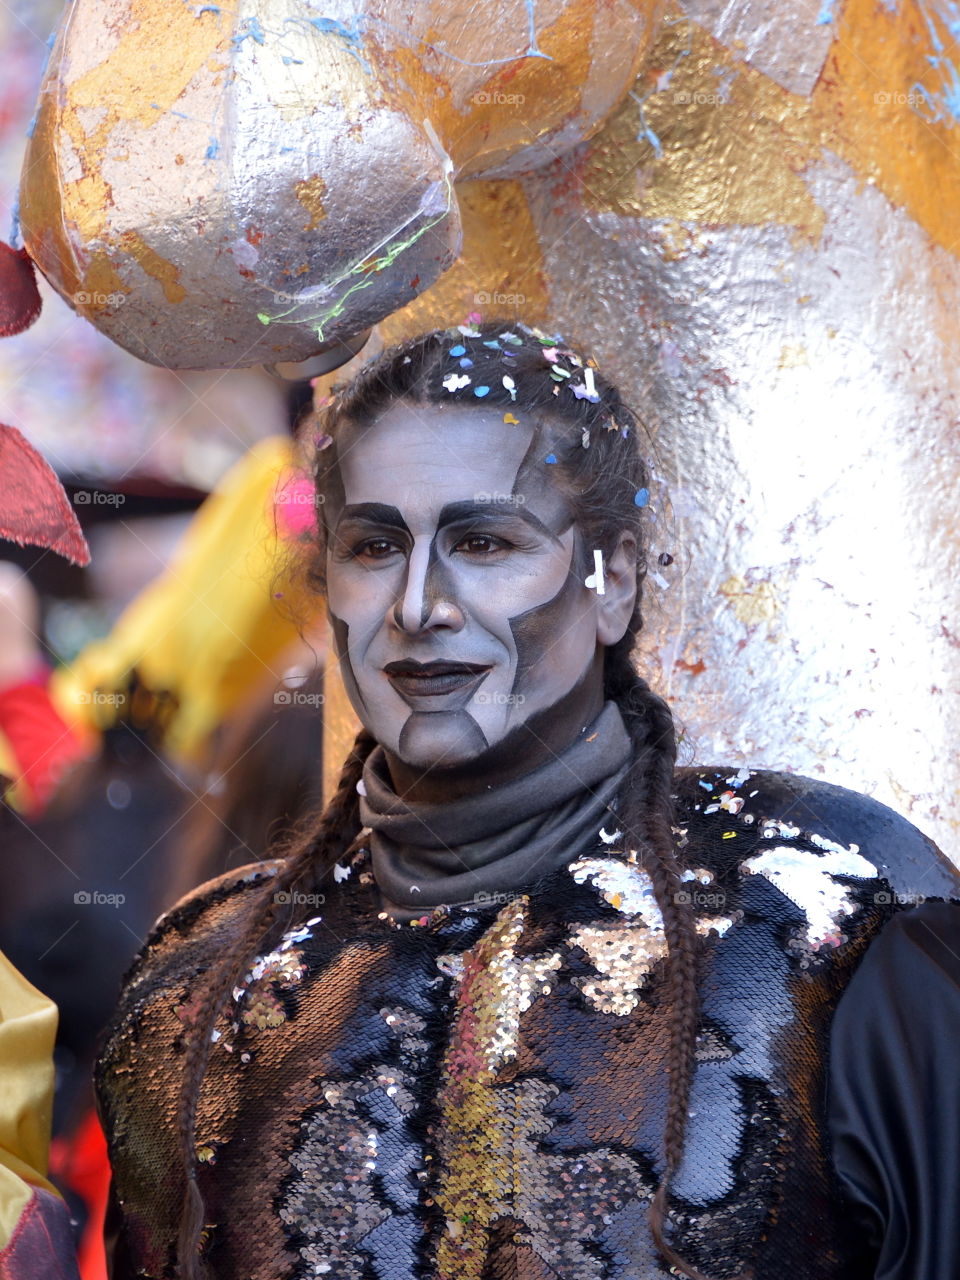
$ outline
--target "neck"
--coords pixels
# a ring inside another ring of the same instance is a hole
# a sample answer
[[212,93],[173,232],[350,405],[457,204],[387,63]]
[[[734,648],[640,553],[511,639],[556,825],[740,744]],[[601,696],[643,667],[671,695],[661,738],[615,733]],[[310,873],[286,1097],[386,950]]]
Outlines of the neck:
[[411,803],[445,803],[490,790],[531,772],[558,756],[574,742],[580,732],[598,716],[604,705],[603,684],[603,651],[599,651],[582,680],[557,702],[537,713],[510,731],[505,737],[469,762],[452,768],[423,770],[408,765],[389,752],[385,753],[392,784],[399,798]]

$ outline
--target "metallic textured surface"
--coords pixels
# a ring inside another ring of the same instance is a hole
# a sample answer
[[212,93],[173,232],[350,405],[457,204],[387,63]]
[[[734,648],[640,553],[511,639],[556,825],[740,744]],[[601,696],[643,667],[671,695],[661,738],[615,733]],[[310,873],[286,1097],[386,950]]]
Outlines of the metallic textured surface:
[[[656,1280],[668,1274],[657,1262],[645,1217],[660,1169],[672,1007],[664,989],[662,957],[645,949],[663,931],[648,903],[649,880],[629,854],[599,843],[503,905],[456,907],[421,927],[397,926],[379,916],[367,849],[360,848],[325,888],[323,907],[252,965],[220,1027],[201,1095],[199,1180],[210,1228],[210,1280],[290,1280],[307,1275],[396,1280]],[[698,963],[702,1008],[685,1156],[674,1182],[669,1216],[683,1253],[710,1275],[734,1275],[748,1260],[757,1275],[826,1280],[850,1274],[860,1235],[835,1193],[825,1118],[824,1059],[834,1005],[869,942],[896,911],[893,887],[909,888],[918,849],[934,892],[956,885],[909,824],[860,796],[809,782],[799,814],[792,778],[747,771],[686,770],[680,774],[679,817],[697,861],[685,880],[706,931]],[[168,1250],[179,1223],[181,1185],[174,1126],[183,1026],[193,1017],[196,973],[220,948],[262,873],[254,868],[206,885],[163,921],[127,983],[99,1068],[99,1089],[123,1219],[114,1280],[168,1275]],[[822,888],[844,905],[843,932],[818,949],[795,944],[822,932]],[[234,1012],[264,1001],[269,989],[286,1016],[252,1024]]]
[[461,242],[454,177],[533,169],[585,139],[600,124],[632,82],[658,3],[616,0],[598,7],[592,0],[498,0],[497,6],[372,0],[360,6],[329,2],[321,15],[305,0],[243,0],[172,8],[160,0],[75,0],[63,20],[48,68],[24,168],[21,197],[22,230],[31,255],[60,294],[106,334],[144,360],[174,368],[210,368],[304,361],[328,342],[348,338],[412,300],[454,262]]
[[[592,352],[647,420],[656,474],[653,572],[648,579],[643,669],[671,699],[684,731],[686,758],[723,759],[797,770],[852,785],[901,810],[960,858],[960,699],[958,433],[956,210],[960,204],[954,59],[949,6],[924,0],[880,6],[853,0],[824,7],[816,24],[757,2],[722,10],[707,3],[669,11],[629,96],[595,139],[521,183],[534,228],[524,265],[501,279],[490,313],[535,312],[548,297],[547,321]],[[391,340],[471,310],[490,276],[479,273],[452,295],[429,292],[381,326]],[[760,42],[724,46],[733,28],[763,33]],[[479,246],[467,232],[462,262]]]

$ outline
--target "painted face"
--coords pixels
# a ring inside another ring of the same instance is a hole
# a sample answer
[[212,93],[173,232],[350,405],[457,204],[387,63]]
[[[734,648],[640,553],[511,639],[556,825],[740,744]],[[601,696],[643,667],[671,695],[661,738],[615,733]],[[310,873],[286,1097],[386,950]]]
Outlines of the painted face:
[[451,769],[489,755],[521,726],[539,722],[558,702],[599,674],[598,596],[583,583],[593,558],[585,555],[568,500],[550,475],[549,447],[531,425],[505,425],[501,411],[453,405],[410,405],[400,401],[365,430],[349,426],[338,441],[340,495],[328,505],[328,603],[347,691],[363,724],[394,758],[417,770]]

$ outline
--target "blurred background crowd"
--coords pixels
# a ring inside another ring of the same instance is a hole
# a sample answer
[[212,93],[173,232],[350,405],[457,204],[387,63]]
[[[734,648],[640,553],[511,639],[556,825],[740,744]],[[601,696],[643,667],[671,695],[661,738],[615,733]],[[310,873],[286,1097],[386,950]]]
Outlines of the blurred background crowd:
[[[50,1177],[67,1199],[76,1225],[82,1280],[104,1280],[102,1236],[109,1173],[89,1082],[98,1034],[112,1010],[122,976],[157,916],[197,883],[262,856],[268,843],[320,806],[323,636],[298,576],[314,513],[309,479],[298,466],[297,434],[310,430],[312,392],[309,383],[281,383],[261,369],[182,374],[146,365],[115,346],[74,313],[41,281],[43,315],[29,331],[0,346],[2,420],[18,428],[56,467],[92,550],[91,566],[80,569],[52,552],[0,540],[0,837],[5,887],[0,899],[0,951],[60,1008]],[[19,168],[50,34],[60,15],[57,0],[16,0],[0,6],[0,238],[14,239]]]

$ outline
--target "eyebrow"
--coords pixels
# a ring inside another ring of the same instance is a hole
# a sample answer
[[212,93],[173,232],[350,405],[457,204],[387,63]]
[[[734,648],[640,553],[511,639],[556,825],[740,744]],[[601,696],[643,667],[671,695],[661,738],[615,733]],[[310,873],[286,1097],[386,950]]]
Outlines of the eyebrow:
[[512,495],[504,495],[499,501],[485,502],[470,500],[446,504],[441,510],[438,522],[438,528],[470,519],[482,518],[487,519],[498,514],[508,514],[523,521],[535,530],[560,546],[560,539],[550,528],[514,499]]
[[347,505],[344,507],[337,522],[338,526],[346,520],[356,520],[397,529],[410,535],[410,531],[399,510],[392,505],[374,502]]
[[[511,495],[509,500],[505,494],[503,500],[496,502],[484,502],[473,499],[445,504],[438,517],[438,529],[472,519],[489,519],[498,515],[508,514],[512,517],[520,519],[542,535],[560,546],[560,539],[548,526],[514,500]],[[398,509],[392,505],[373,502],[346,505],[337,523],[338,527],[345,521],[354,520],[396,529],[410,535],[410,530]]]

